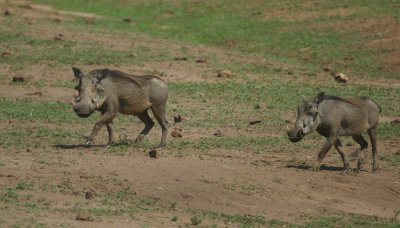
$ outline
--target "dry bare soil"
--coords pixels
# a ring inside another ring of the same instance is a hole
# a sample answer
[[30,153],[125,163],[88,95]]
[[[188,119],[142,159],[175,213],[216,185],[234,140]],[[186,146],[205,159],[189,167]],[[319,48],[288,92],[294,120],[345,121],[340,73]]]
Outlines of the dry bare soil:
[[[171,131],[174,127],[173,115],[183,110],[190,110],[179,125],[183,130],[183,138],[172,138],[169,134],[167,147],[157,151],[157,158],[150,158],[147,151],[160,140],[160,130],[157,124],[149,135],[147,143],[136,145],[131,141],[143,126],[137,119],[124,117],[116,122],[115,130],[121,145],[105,149],[106,131],[102,131],[93,147],[82,147],[83,135],[89,133],[96,118],[86,119],[74,119],[73,123],[33,119],[3,118],[0,128],[4,133],[1,140],[7,143],[10,137],[14,142],[0,146],[0,226],[127,227],[169,227],[193,225],[231,227],[248,222],[249,226],[266,226],[274,220],[279,226],[294,224],[304,224],[317,218],[357,214],[386,219],[393,218],[400,207],[400,178],[399,166],[391,166],[388,161],[382,160],[381,170],[377,173],[371,173],[370,149],[364,171],[343,174],[338,154],[332,150],[324,160],[325,167],[319,172],[308,171],[309,166],[315,161],[318,149],[324,142],[318,135],[308,141],[311,145],[298,148],[286,141],[276,146],[267,144],[255,150],[251,147],[252,139],[237,148],[231,146],[203,145],[217,140],[216,144],[242,137],[259,139],[285,136],[284,125],[293,123],[295,112],[285,113],[282,119],[289,122],[276,125],[268,124],[274,121],[268,112],[274,112],[268,106],[256,112],[255,116],[239,115],[226,123],[217,122],[208,126],[195,126],[196,119],[203,119],[208,115],[207,110],[224,102],[217,99],[209,103],[200,97],[205,95],[199,91],[196,100],[178,96],[172,89],[168,117]],[[285,68],[293,67],[252,55],[247,56],[215,47],[185,44],[157,39],[134,33],[113,34],[86,30],[63,24],[71,17],[91,17],[91,15],[74,15],[29,7],[20,7],[31,3],[26,1],[17,1],[6,6],[13,14],[0,16],[0,26],[3,31],[13,29],[10,20],[26,25],[23,35],[50,40],[62,33],[62,39],[80,44],[91,40],[112,50],[125,50],[135,46],[142,46],[149,50],[169,50],[172,56],[181,57],[182,46],[195,57],[210,56],[222,62],[263,62]],[[76,92],[70,86],[73,75],[69,64],[52,65],[47,62],[40,62],[16,69],[12,64],[0,63],[0,71],[3,76],[0,88],[0,96],[11,101],[57,102],[67,105]],[[192,82],[224,83],[225,79],[217,78],[215,69],[210,70],[207,63],[198,63],[195,59],[181,60],[173,58],[161,61],[149,61],[139,64],[101,65],[77,65],[86,71],[99,67],[107,67],[138,74],[152,72],[157,74],[169,83]],[[399,138],[391,137],[379,142],[378,150],[381,156],[399,153],[400,143]],[[399,88],[400,80],[355,79],[356,83]],[[258,117],[263,122],[253,125],[235,125],[237,119],[246,122]],[[257,80],[261,75],[254,74],[234,79],[238,81]],[[357,148],[349,138],[345,147],[349,154]],[[27,83],[12,83],[13,76],[24,76]],[[308,81],[308,77],[300,75],[297,79],[285,78],[279,80]],[[326,84],[328,76],[317,76],[313,80]],[[397,116],[384,116],[382,121],[391,122]],[[64,130],[76,132],[65,136],[56,134]],[[212,134],[218,129],[224,134],[219,139]],[[3,53],[2,59],[17,53]],[[389,45],[383,41],[370,46]],[[355,167],[357,162],[352,158],[350,166]],[[241,109],[255,109],[250,104]],[[62,81],[68,86],[59,86]]]

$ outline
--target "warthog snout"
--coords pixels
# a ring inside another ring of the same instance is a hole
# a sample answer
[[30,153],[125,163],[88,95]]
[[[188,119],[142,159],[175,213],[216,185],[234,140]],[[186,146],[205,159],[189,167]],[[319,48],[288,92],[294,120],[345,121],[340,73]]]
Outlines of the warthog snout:
[[288,131],[287,133],[289,137],[289,140],[292,142],[297,142],[301,140],[304,136],[304,134],[302,130],[300,129],[297,131]]
[[79,100],[79,98],[76,100],[81,102],[73,102],[73,109],[76,114],[80,117],[85,118],[90,116],[95,110],[97,106],[96,104],[98,103],[93,98],[91,102],[83,102]]
[[288,127],[286,128],[289,130],[287,130],[287,134],[289,138],[290,141],[293,142],[299,142],[304,136],[305,135],[301,128],[294,128],[291,130],[288,129]]

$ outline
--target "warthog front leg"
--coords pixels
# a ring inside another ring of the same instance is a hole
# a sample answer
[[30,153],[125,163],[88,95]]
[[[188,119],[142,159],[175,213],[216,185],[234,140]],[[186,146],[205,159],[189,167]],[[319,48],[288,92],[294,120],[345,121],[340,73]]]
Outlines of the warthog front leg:
[[340,139],[337,139],[334,144],[335,147],[339,153],[342,159],[344,166],[344,171],[346,172],[350,170],[350,166],[346,156],[344,152],[343,153],[343,149]]
[[112,145],[113,143],[114,145],[113,137],[114,139],[113,135],[114,137],[114,132],[112,126],[112,124],[114,123],[111,122],[107,123],[107,130],[109,135],[108,146]]
[[95,124],[91,134],[90,135],[87,139],[85,143],[85,145],[90,145],[92,144],[94,139],[98,133],[98,132],[103,126],[107,124],[107,128],[109,135],[109,141],[108,143],[112,142],[113,133],[112,126],[112,121],[113,119],[116,115],[116,113],[106,112],[104,112],[99,121]]
[[331,148],[333,144],[337,139],[337,137],[329,136],[331,137],[328,137],[325,143],[321,149],[318,155],[318,158],[316,163],[313,167],[312,170],[317,171],[319,172],[322,161],[326,155],[327,153]]
[[377,127],[370,129],[367,131],[370,137],[371,144],[372,148],[373,158],[373,172],[376,172],[379,168],[378,158],[377,143],[377,137],[378,131]]

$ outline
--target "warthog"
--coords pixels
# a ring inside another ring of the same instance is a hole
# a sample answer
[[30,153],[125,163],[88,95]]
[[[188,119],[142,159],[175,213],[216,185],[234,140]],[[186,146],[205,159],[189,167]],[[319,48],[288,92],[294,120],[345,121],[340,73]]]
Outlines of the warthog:
[[102,115],[99,121],[96,122],[92,131],[85,144],[90,145],[93,141],[99,130],[106,124],[109,136],[108,145],[113,144],[113,134],[112,123],[118,112],[124,114],[137,116],[146,125],[137,137],[135,141],[140,141],[153,128],[154,124],[153,120],[149,117],[148,110],[151,109],[160,126],[161,124],[162,134],[161,141],[158,147],[163,147],[166,143],[166,138],[168,129],[167,122],[165,115],[166,109],[166,103],[168,96],[168,89],[166,83],[158,77],[149,75],[139,76],[130,75],[116,70],[100,69],[96,69],[85,75],[78,68],[72,68],[74,73],[75,78],[79,80],[79,84],[75,88],[79,93],[73,102],[73,109],[79,117],[89,117],[95,110],[100,111]]
[[322,161],[333,144],[342,158],[345,171],[349,170],[350,166],[344,152],[339,136],[351,136],[361,147],[358,153],[358,163],[357,170],[362,169],[363,161],[363,152],[367,149],[368,145],[367,141],[363,138],[362,134],[368,132],[372,146],[373,162],[373,171],[378,171],[377,148],[377,128],[379,119],[380,107],[373,101],[367,97],[362,96],[350,98],[343,98],[335,96],[326,95],[321,91],[315,98],[305,99],[298,107],[298,116],[293,128],[287,132],[291,142],[298,142],[306,135],[316,130],[321,135],[326,137],[327,139],[318,155],[317,163],[313,169],[319,170]]

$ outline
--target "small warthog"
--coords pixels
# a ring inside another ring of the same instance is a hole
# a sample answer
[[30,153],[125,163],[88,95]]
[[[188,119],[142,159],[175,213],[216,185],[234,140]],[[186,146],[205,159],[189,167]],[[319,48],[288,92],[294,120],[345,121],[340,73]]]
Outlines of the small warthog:
[[322,161],[333,144],[342,158],[345,170],[349,170],[350,166],[344,152],[339,136],[351,136],[361,147],[358,153],[358,163],[357,170],[361,169],[363,164],[363,152],[367,149],[368,145],[367,141],[363,138],[362,134],[368,132],[372,146],[373,162],[373,172],[377,171],[378,167],[377,152],[377,128],[379,120],[380,107],[373,101],[367,97],[361,96],[362,97],[344,98],[326,95],[322,91],[314,98],[306,99],[298,106],[298,116],[293,128],[287,132],[289,139],[293,142],[298,142],[306,135],[316,130],[320,135],[325,136],[327,140],[318,154],[318,159],[314,169],[319,170]]
[[102,113],[100,120],[95,124],[92,132],[85,143],[87,145],[91,144],[100,129],[106,124],[109,135],[108,145],[113,144],[113,134],[112,123],[118,112],[124,114],[137,116],[145,124],[144,128],[136,138],[136,142],[142,140],[147,133],[153,128],[154,124],[153,120],[149,116],[148,109],[151,109],[160,126],[161,124],[162,134],[161,140],[159,147],[165,146],[168,128],[165,116],[166,108],[166,103],[168,96],[168,88],[165,82],[158,77],[149,75],[139,76],[129,75],[120,71],[104,69],[96,69],[85,75],[78,68],[72,68],[74,73],[75,78],[79,80],[79,84],[75,88],[79,93],[73,102],[73,110],[81,117],[88,117],[96,110]]

